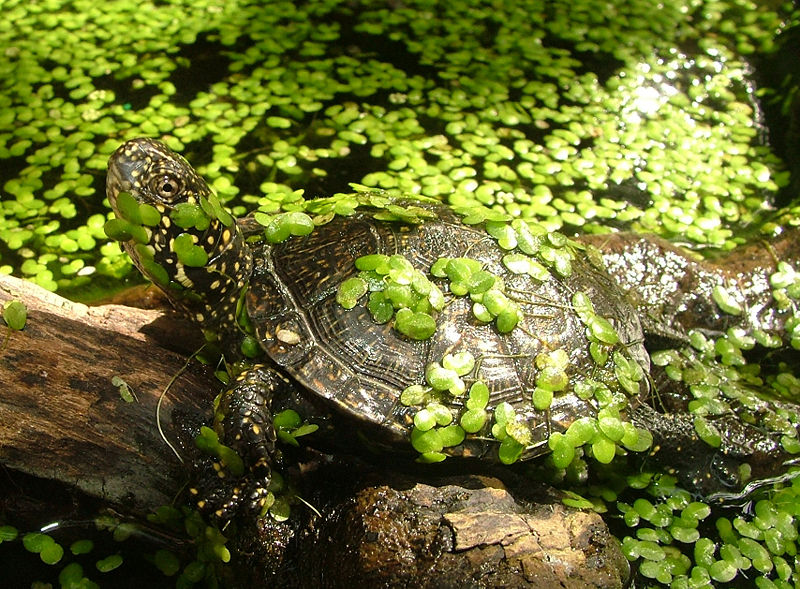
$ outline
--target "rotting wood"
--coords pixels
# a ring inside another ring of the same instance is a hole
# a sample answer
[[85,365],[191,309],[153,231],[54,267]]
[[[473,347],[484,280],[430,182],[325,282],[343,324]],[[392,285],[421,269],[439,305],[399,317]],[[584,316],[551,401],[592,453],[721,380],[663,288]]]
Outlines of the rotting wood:
[[[0,352],[0,463],[11,469],[73,485],[84,492],[134,511],[144,511],[171,501],[186,479],[186,470],[158,433],[155,410],[160,394],[178,373],[162,404],[160,418],[167,437],[176,445],[178,434],[172,422],[173,409],[200,416],[209,411],[211,399],[220,386],[209,369],[193,361],[182,371],[190,352],[168,349],[169,342],[199,340],[188,336],[192,328],[169,313],[114,305],[94,307],[74,303],[18,278],[0,275],[0,304],[17,299],[28,307],[27,326],[19,333],[0,326],[5,344]],[[112,380],[116,375],[125,381],[137,396],[135,401],[126,403]]]

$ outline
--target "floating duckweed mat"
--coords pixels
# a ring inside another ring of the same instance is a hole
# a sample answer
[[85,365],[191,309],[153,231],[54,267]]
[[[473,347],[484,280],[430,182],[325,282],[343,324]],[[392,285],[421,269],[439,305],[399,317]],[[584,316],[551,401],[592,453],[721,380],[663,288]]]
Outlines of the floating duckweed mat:
[[[52,290],[87,299],[119,279],[140,280],[127,258],[102,230],[111,215],[103,196],[107,156],[125,140],[139,135],[159,136],[193,163],[237,216],[253,211],[297,210],[297,199],[352,191],[350,183],[438,198],[464,209],[481,204],[568,234],[626,229],[656,233],[694,246],[730,249],[748,237],[774,233],[800,221],[796,206],[774,213],[778,192],[789,185],[790,173],[765,141],[758,96],[784,102],[797,92],[797,80],[777,89],[757,88],[753,66],[773,51],[782,31],[800,20],[790,4],[735,0],[624,1],[574,0],[406,2],[349,1],[271,2],[212,0],[140,2],[69,0],[1,1],[0,47],[0,272],[18,274]],[[780,484],[739,514],[714,513],[679,490],[668,476],[623,474],[575,503],[609,510],[609,520],[625,523],[623,548],[647,582],[679,588],[754,581],[759,588],[792,586],[798,580],[797,550],[798,480]],[[800,395],[800,381],[786,365],[767,385],[792,401]],[[744,382],[755,377],[748,365],[725,369],[725,377]],[[684,370],[686,355],[667,358],[674,372]],[[581,480],[581,472],[566,472],[567,480]]]
[[729,248],[739,241],[742,227],[758,228],[789,174],[764,141],[749,55],[769,53],[790,14],[749,0],[654,3],[649,1],[605,2],[407,2],[391,7],[382,2],[188,2],[19,2],[6,0],[0,30],[0,189],[0,271],[20,274],[50,289],[88,297],[87,284],[133,275],[129,261],[104,236],[103,174],[107,157],[123,140],[140,135],[159,136],[188,157],[238,215],[252,209],[262,200],[303,189],[307,198],[348,191],[350,182],[432,196],[461,206],[480,203],[569,232],[600,232],[620,227],[652,232],[698,244]]

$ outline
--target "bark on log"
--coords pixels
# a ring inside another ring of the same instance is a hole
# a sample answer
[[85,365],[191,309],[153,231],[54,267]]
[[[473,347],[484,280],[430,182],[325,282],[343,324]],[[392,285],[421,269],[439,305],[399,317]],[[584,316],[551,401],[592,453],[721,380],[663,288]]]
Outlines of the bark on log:
[[[189,336],[192,328],[169,314],[114,305],[90,307],[65,300],[30,283],[4,275],[0,279],[0,305],[11,300],[23,301],[29,310],[25,328],[18,332],[0,325],[0,340],[5,342],[0,351],[0,463],[11,469],[72,485],[90,495],[139,513],[170,502],[186,479],[186,470],[158,433],[156,414],[158,399],[175,375],[179,375],[163,400],[159,418],[167,438],[177,447],[177,433],[172,423],[172,410],[201,415],[209,411],[210,401],[219,386],[208,369],[194,361],[182,372],[188,353],[169,349],[167,342],[203,341]],[[114,375],[123,379],[137,396],[135,402],[126,402],[112,382]]]

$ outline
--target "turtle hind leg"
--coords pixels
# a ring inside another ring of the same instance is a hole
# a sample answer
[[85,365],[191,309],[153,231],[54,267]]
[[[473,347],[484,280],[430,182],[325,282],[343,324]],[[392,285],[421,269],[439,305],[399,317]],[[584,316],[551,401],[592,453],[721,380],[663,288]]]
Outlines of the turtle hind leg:
[[225,460],[224,455],[218,460],[199,465],[198,484],[190,491],[194,496],[200,510],[219,522],[225,522],[239,514],[258,515],[263,509],[268,493],[268,487],[272,477],[272,466],[279,458],[279,453],[276,449],[276,433],[273,425],[271,405],[274,395],[281,389],[291,387],[284,377],[273,369],[262,366],[257,366],[239,376],[231,386],[221,394],[214,420],[213,428],[219,437],[219,443],[226,448],[225,452],[233,451],[240,460]]

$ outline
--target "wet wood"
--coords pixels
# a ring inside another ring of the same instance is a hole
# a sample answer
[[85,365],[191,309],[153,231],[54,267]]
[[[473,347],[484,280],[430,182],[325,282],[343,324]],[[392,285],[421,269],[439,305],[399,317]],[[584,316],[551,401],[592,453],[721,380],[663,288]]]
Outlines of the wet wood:
[[[7,468],[73,485],[85,493],[140,513],[171,501],[186,479],[188,472],[158,432],[156,412],[159,397],[178,374],[161,405],[160,420],[166,437],[180,450],[179,433],[171,422],[174,410],[198,418],[208,411],[210,401],[219,386],[208,369],[193,361],[183,370],[191,350],[170,349],[174,342],[198,342],[194,329],[167,313],[114,305],[94,307],[73,303],[27,282],[3,275],[0,279],[0,304],[19,299],[29,308],[26,327],[17,333],[0,323],[0,462]],[[137,399],[127,403],[112,380],[118,376],[130,386]]]

